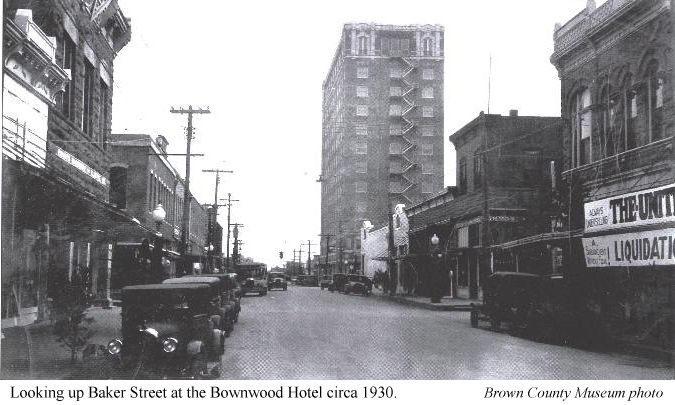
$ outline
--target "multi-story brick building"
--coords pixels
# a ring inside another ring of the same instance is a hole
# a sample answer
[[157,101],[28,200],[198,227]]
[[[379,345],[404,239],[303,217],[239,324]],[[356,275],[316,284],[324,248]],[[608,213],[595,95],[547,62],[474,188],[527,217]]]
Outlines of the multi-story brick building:
[[338,47],[323,87],[322,184],[321,230],[323,235],[329,235],[334,245],[329,260],[333,268],[344,260],[359,263],[359,236],[362,220],[369,220],[378,225],[385,223],[392,207],[397,204],[412,204],[423,200],[443,188],[443,116],[444,28],[437,25],[411,25],[345,24]]
[[[16,302],[19,307],[29,302],[39,309],[39,315],[45,315],[49,298],[60,294],[59,283],[78,274],[86,278],[92,294],[105,294],[108,286],[113,221],[129,222],[132,218],[108,203],[110,162],[107,145],[111,124],[113,75],[113,62],[117,54],[130,40],[130,26],[116,1],[41,0],[35,1],[8,0],[3,3],[5,40],[3,44],[3,98],[10,103],[3,106],[3,163],[2,292],[3,302]],[[20,307],[13,312],[21,315]]]
[[[135,281],[144,281],[144,275],[132,274],[134,256],[143,239],[148,239],[153,245],[156,241],[154,233],[148,233],[147,228],[160,233],[164,251],[164,276],[176,275],[179,256],[183,213],[184,181],[166,157],[168,143],[165,137],[159,135],[154,141],[149,135],[139,134],[113,134],[110,148],[113,161],[111,168],[110,202],[138,220],[143,228],[126,227],[122,237],[118,239],[115,245],[113,261],[113,290]],[[198,272],[206,266],[204,260],[209,252],[204,248],[209,246],[209,226],[208,209],[191,197],[188,261],[199,265],[195,268]],[[153,218],[153,211],[160,203],[167,214],[159,227]],[[215,246],[221,247],[219,243],[210,243]],[[222,239],[222,227],[220,233]]]
[[564,163],[563,178],[569,189],[561,201],[566,202],[567,226],[571,235],[565,247],[565,273],[577,283],[579,301],[598,314],[603,321],[598,327],[617,337],[669,346],[673,346],[673,303],[672,298],[675,240],[675,102],[673,96],[672,2],[660,0],[609,0],[597,8],[594,1],[590,0],[586,8],[565,24],[556,26],[551,61],[558,70],[561,81],[561,110],[566,123],[563,133]]
[[[494,248],[503,243],[549,230],[552,213],[552,183],[561,161],[561,119],[557,117],[537,117],[519,116],[515,109],[507,116],[483,113],[448,138],[456,147],[457,161],[457,185],[430,199],[406,209],[410,231],[410,251],[416,259],[412,263],[413,271],[417,272],[422,283],[420,291],[425,294],[433,293],[431,286],[443,284],[446,292],[450,286],[453,293],[462,298],[476,298],[480,297],[482,281],[491,273],[500,270],[544,272],[539,259],[526,256],[521,260]],[[431,242],[434,234],[438,239],[435,248]],[[438,267],[442,268],[440,276],[433,271]],[[439,251],[434,257],[429,253],[433,251]]]

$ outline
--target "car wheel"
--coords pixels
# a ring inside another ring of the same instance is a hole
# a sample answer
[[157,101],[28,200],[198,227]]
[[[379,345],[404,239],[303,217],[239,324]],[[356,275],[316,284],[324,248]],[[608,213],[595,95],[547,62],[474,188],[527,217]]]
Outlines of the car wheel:
[[207,374],[207,360],[203,352],[201,352],[194,356],[191,362],[189,372],[190,370],[190,377],[194,379],[200,379]]

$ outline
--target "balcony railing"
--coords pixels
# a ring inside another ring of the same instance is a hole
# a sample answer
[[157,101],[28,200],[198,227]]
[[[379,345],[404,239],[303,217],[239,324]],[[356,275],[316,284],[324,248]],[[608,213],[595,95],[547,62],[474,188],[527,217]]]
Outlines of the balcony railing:
[[39,168],[45,168],[46,162],[46,140],[32,131],[25,123],[21,123],[16,119],[3,115],[2,134],[2,156],[17,161],[21,161]]

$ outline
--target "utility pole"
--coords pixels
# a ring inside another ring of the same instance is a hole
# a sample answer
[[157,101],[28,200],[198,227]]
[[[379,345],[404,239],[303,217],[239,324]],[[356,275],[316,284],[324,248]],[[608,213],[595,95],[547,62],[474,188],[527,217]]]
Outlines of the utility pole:
[[304,272],[302,268],[302,254],[303,252],[302,247],[302,243],[301,246],[298,252],[298,263],[299,273],[300,271],[303,275],[304,273]]
[[293,259],[294,275],[297,275],[297,268],[295,268],[296,254],[297,251],[294,248],[293,253]]
[[215,227],[215,223],[217,222],[218,208],[218,188],[220,180],[220,173],[234,173],[230,170],[214,169],[205,169],[201,171],[210,173],[214,172],[216,173],[215,190],[215,194],[213,208],[213,220],[209,223],[207,239],[208,255],[208,263],[211,267],[211,269],[215,268],[215,263],[212,263],[213,260],[212,255],[212,251],[211,247],[213,243]]
[[[309,240],[307,241],[308,251],[308,256],[307,263],[308,275],[311,275],[311,248],[312,244],[311,240]],[[317,275],[318,277],[318,274]]]
[[192,118],[193,114],[210,114],[209,108],[205,109],[198,108],[194,110],[191,105],[186,109],[182,108],[178,109],[171,108],[169,112],[177,114],[188,114],[187,136],[186,159],[186,168],[184,192],[183,205],[183,215],[181,229],[181,251],[183,268],[181,274],[187,273],[188,265],[188,259],[187,259],[189,235],[190,218],[189,217],[191,209],[191,194],[189,189],[190,179],[190,157],[191,143],[193,136],[193,131]]
[[230,261],[230,248],[229,250],[230,242],[230,231],[231,223],[230,225],[231,211],[231,203],[234,202],[238,202],[241,200],[237,200],[231,199],[231,193],[228,193],[227,204],[224,205],[228,207],[227,220],[227,229],[226,234],[227,232],[226,249],[226,265],[229,269]]
[[[238,223],[233,223],[228,225],[228,230],[230,226],[234,226],[233,233],[234,239],[235,239],[233,244],[232,263],[233,265],[237,263],[237,259],[238,253],[238,236],[239,232],[237,228],[244,227],[244,224]],[[228,263],[229,261],[229,251],[228,253]]]
[[321,234],[318,236],[327,238],[326,239],[326,243],[324,271],[324,275],[326,275],[328,271],[328,256],[330,248],[330,237],[334,235],[331,234]]

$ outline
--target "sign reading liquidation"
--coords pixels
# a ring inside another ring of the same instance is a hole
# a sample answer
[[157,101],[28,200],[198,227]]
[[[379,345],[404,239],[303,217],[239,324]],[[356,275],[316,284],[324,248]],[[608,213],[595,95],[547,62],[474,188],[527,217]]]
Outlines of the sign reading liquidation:
[[669,265],[675,265],[675,228],[668,228],[659,230],[582,238],[587,267],[634,266]]
[[622,228],[640,225],[657,224],[675,221],[675,183],[665,186],[617,196],[584,204],[585,216],[585,222],[584,229],[585,233]]

